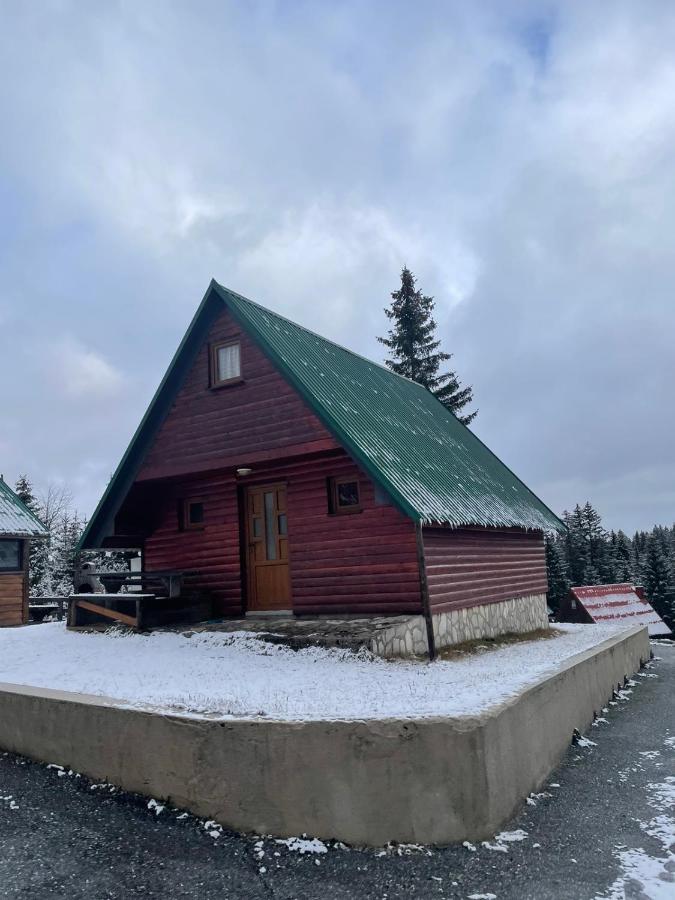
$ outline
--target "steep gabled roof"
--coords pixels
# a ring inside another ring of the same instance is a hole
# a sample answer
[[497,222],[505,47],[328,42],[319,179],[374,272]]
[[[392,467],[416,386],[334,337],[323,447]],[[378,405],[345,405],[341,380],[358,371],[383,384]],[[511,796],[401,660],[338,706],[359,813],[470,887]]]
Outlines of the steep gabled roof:
[[20,537],[46,537],[48,532],[46,528],[29,508],[24,504],[13,490],[0,477],[0,536],[9,535]]
[[82,538],[81,547],[97,546],[129,489],[145,455],[211,325],[224,306],[255,341],[350,454],[408,516],[425,524],[473,525],[551,530],[564,527],[558,517],[465,426],[423,387],[320,336],[212,281],[199,309],[137,431]]

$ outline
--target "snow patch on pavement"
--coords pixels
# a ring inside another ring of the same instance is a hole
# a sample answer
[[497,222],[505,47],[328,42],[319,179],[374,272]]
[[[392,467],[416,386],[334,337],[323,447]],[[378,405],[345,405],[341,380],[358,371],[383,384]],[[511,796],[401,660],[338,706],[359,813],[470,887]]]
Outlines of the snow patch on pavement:
[[289,721],[326,719],[409,718],[473,715],[512,698],[534,682],[560,668],[569,658],[619,634],[622,628],[616,625],[557,625],[555,639],[527,641],[432,664],[415,661],[387,661],[364,652],[357,654],[337,648],[308,648],[297,651],[262,641],[251,633],[197,632],[188,637],[176,632],[155,632],[147,636],[113,630],[103,633],[69,633],[63,623],[56,622],[19,629],[0,630],[0,681],[112,697],[128,705],[187,715],[223,718],[267,717]]
[[517,829],[512,831],[503,831],[495,836],[494,842],[483,841],[482,846],[489,850],[501,852],[508,852],[508,848],[507,844],[524,840],[528,838],[528,833],[522,829]]
[[285,845],[289,850],[300,853],[301,855],[310,854],[326,854],[329,848],[320,840],[316,838],[310,839],[303,837],[294,837],[283,839],[276,839],[274,843]]
[[[627,897],[639,897],[651,900],[671,900],[675,894],[674,874],[675,870],[675,776],[667,776],[663,782],[652,782],[647,785],[648,804],[659,813],[647,822],[638,823],[645,834],[659,842],[664,852],[664,856],[654,856],[641,847],[621,850],[617,855],[623,872],[611,886],[606,894],[594,900],[623,900]],[[672,747],[669,737],[664,740],[665,747]],[[655,751],[648,751],[640,755],[647,756]]]

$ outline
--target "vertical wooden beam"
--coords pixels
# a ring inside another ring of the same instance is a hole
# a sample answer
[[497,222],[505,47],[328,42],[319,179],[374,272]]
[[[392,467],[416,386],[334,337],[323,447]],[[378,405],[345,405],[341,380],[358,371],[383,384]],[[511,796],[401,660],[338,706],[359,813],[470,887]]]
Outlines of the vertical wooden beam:
[[247,493],[246,486],[235,481],[235,487],[237,503],[239,546],[239,565],[241,608],[241,615],[246,615],[249,606],[248,555],[248,520]]
[[22,557],[23,579],[22,602],[22,623],[25,624],[29,622],[29,561],[30,541],[25,539],[22,543]]
[[67,628],[76,627],[78,624],[78,610],[76,598],[72,595],[68,602],[67,617]]
[[423,533],[421,522],[415,522],[417,550],[420,584],[420,590],[423,610],[426,626],[429,656],[432,662],[437,656],[433,628],[433,622],[430,602],[424,550]]

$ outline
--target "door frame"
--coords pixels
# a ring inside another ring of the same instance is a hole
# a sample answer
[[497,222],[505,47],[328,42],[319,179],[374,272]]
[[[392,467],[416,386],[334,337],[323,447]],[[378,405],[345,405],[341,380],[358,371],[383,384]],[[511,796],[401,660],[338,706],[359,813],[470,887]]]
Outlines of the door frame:
[[[242,614],[246,615],[250,612],[260,612],[250,608],[251,596],[248,533],[249,524],[248,519],[248,492],[252,489],[276,488],[283,487],[286,492],[286,500],[288,504],[288,478],[275,478],[269,479],[260,477],[254,479],[237,482],[237,504],[239,516],[239,543],[241,603]],[[293,599],[293,585],[291,563],[290,523],[287,509],[286,513],[287,521],[287,562],[290,602],[289,610],[295,614]],[[273,615],[273,610],[267,613]]]

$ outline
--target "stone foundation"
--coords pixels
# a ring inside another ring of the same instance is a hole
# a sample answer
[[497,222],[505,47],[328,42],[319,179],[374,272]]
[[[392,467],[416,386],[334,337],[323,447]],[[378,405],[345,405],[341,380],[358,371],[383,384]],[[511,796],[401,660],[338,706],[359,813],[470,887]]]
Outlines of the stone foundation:
[[541,594],[439,613],[432,616],[437,649],[483,638],[492,638],[508,633],[524,633],[549,627],[546,594]]
[[[437,650],[469,641],[495,637],[508,633],[524,633],[548,627],[548,613],[545,593],[433,614],[432,618]],[[374,653],[385,658],[422,656],[427,654],[426,626],[423,616],[413,616],[373,635],[370,649]]]
[[409,618],[390,627],[373,634],[370,644],[370,650],[375,654],[385,658],[406,658],[427,656],[428,649],[425,618],[418,614]]

